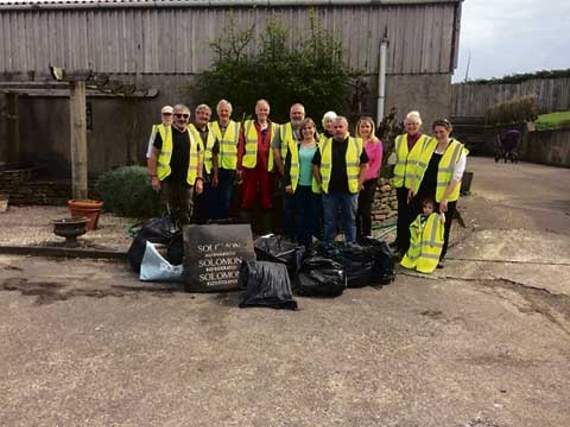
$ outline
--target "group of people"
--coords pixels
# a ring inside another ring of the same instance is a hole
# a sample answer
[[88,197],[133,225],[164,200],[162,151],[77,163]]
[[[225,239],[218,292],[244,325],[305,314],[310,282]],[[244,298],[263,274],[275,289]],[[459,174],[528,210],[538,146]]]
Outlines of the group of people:
[[[322,131],[318,131],[315,121],[306,116],[304,106],[297,102],[290,107],[290,121],[284,124],[274,123],[270,118],[270,103],[261,98],[255,105],[253,118],[239,123],[232,119],[232,104],[226,100],[219,101],[216,107],[217,119],[212,121],[212,109],[206,104],[197,105],[192,122],[190,109],[182,104],[162,107],[161,123],[153,126],[147,153],[147,163],[153,189],[161,192],[162,200],[181,226],[193,221],[200,224],[228,218],[236,183],[241,184],[240,220],[254,224],[254,208],[258,205],[262,211],[256,229],[262,232],[272,232],[271,215],[274,188],[278,188],[281,195],[283,235],[308,246],[314,237],[329,242],[342,230],[346,242],[351,243],[372,233],[371,211],[383,157],[383,144],[375,135],[375,125],[372,117],[362,117],[356,125],[354,135],[350,135],[348,120],[330,110],[322,117]],[[397,188],[398,204],[398,231],[395,246],[403,257],[402,265],[421,270],[424,238],[416,236],[428,230],[431,235],[431,243],[439,247],[441,258],[445,256],[451,225],[467,152],[461,143],[450,138],[451,126],[447,120],[436,121],[433,126],[434,138],[421,133],[421,116],[414,111],[406,116],[405,125],[406,133],[396,139],[396,160],[393,185]],[[432,213],[424,214],[431,202]]]

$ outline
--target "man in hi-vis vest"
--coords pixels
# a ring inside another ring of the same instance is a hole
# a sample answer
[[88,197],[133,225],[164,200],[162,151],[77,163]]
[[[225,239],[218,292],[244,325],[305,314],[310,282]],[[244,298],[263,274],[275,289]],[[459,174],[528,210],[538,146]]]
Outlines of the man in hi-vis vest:
[[146,155],[147,161],[147,167],[149,166],[149,162],[152,152],[153,144],[160,127],[164,127],[171,126],[173,121],[173,114],[174,110],[172,106],[166,105],[161,108],[161,124],[154,124],[151,129],[151,134],[148,142],[148,146]]
[[218,164],[219,168],[217,189],[216,194],[216,198],[213,219],[224,219],[229,217],[230,207],[233,193],[237,162],[237,149],[241,125],[230,118],[233,110],[232,104],[228,101],[223,99],[218,102],[216,109],[218,119],[210,123],[210,129],[219,144]]
[[200,194],[203,189],[202,167],[203,148],[192,136],[187,127],[190,116],[190,110],[186,105],[179,104],[174,107],[174,117],[173,126],[160,127],[154,141],[152,152],[148,165],[152,186],[155,191],[161,191],[161,198],[166,205],[168,212],[174,215],[176,222],[179,227],[190,223],[193,209],[193,192]]
[[[305,117],[305,107],[300,103],[295,103],[290,108],[290,122],[280,125],[279,130],[275,135],[272,142],[273,153],[277,170],[282,177],[284,174],[284,163],[287,156],[288,147],[293,143],[298,144],[301,139],[300,134],[300,127]],[[282,190],[282,201],[283,207],[282,216],[283,234],[294,240],[293,211],[293,196]]]
[[245,222],[251,223],[253,218],[252,211],[257,200],[260,204],[262,209],[261,226],[253,225],[257,232],[271,232],[271,210],[272,206],[271,197],[274,175],[273,151],[271,149],[271,142],[279,127],[269,119],[270,107],[266,100],[260,98],[255,105],[255,120],[244,120],[242,127],[238,149],[237,172],[242,181],[242,208],[240,215]]
[[362,189],[368,162],[368,158],[361,139],[350,136],[348,130],[348,122],[345,117],[339,116],[334,121],[334,137],[326,140],[315,154],[313,160],[315,177],[321,183],[324,217],[324,240],[329,242],[335,239],[337,231],[337,223],[339,219],[347,243],[356,242],[356,219],[358,199],[358,193]]
[[189,129],[193,138],[197,141],[204,150],[202,175],[204,180],[204,184],[203,193],[195,198],[195,221],[199,224],[205,224],[208,220],[214,216],[214,206],[216,202],[216,188],[218,184],[218,165],[219,143],[210,128],[209,122],[212,114],[211,108],[206,104],[201,104],[196,107],[194,117],[194,122],[189,125]]

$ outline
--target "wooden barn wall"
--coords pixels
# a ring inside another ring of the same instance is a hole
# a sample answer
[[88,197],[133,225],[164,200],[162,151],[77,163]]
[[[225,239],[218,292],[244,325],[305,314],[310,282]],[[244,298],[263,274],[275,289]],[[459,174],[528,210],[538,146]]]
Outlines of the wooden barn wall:
[[[261,32],[270,17],[276,18],[290,29],[289,45],[301,45],[309,33],[309,7],[206,8],[191,7],[187,8],[153,8],[34,10],[0,10],[0,73],[31,72],[44,75],[50,63],[70,69],[91,69],[97,72],[120,73],[169,73],[192,74],[201,72],[209,67],[214,56],[209,43],[226,33],[230,25],[243,30],[255,24],[256,33]],[[323,28],[329,30],[343,42],[346,62],[368,74],[377,73],[379,46],[386,27],[389,41],[388,74],[451,73],[455,67],[458,40],[457,31],[458,3],[448,4],[348,6],[317,7],[313,9]]]

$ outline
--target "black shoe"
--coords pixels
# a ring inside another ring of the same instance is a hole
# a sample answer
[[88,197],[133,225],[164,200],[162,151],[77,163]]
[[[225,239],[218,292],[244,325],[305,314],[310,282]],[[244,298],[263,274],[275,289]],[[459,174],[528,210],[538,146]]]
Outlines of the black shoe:
[[442,260],[440,260],[437,266],[438,269],[443,269],[445,266],[444,261]]

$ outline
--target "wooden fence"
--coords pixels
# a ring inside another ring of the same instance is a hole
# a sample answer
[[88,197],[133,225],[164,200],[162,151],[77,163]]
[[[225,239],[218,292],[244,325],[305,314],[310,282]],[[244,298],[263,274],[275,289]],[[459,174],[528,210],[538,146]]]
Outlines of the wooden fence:
[[465,83],[452,85],[452,98],[451,115],[455,117],[480,117],[485,116],[487,109],[497,103],[506,101],[516,98],[537,95],[540,113],[570,110],[570,78],[558,78],[556,79],[535,79],[516,84],[487,84]]

